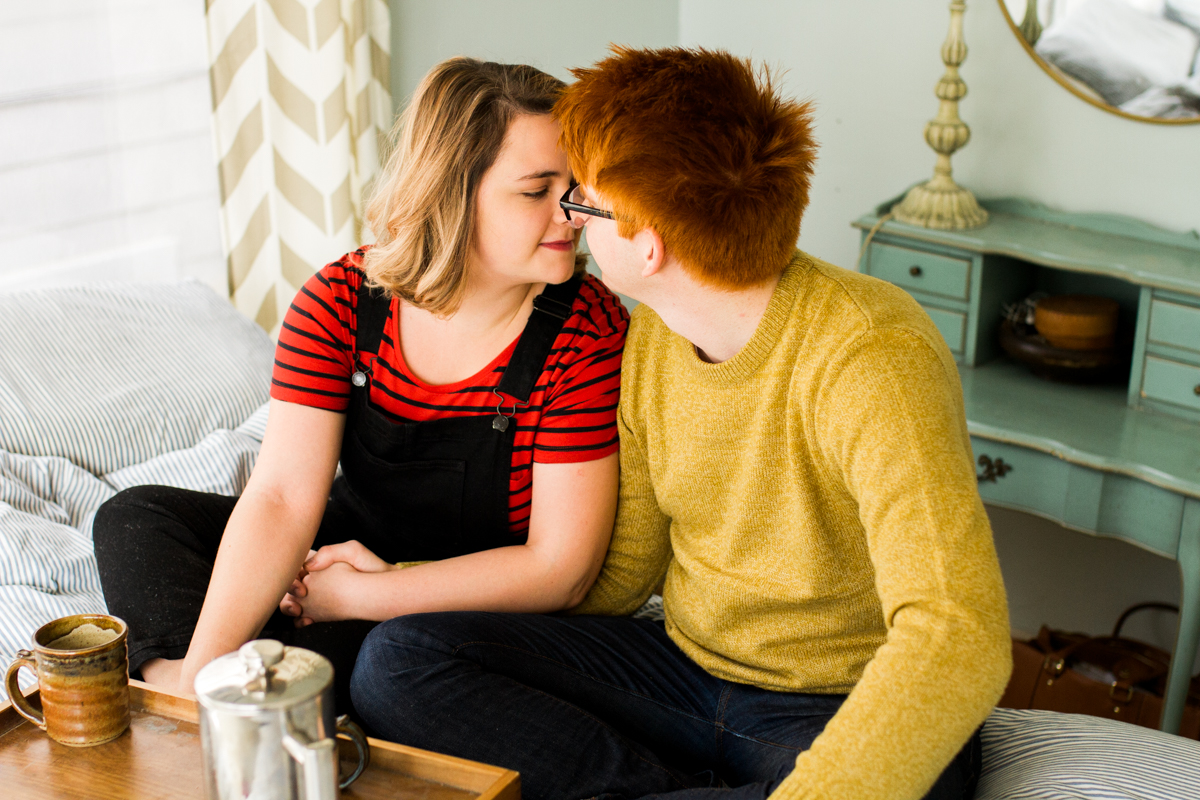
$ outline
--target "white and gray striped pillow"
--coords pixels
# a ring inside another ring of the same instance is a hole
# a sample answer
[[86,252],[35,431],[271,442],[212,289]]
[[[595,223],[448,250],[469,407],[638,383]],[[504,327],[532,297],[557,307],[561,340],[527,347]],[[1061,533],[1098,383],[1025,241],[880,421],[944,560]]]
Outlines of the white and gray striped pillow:
[[99,476],[171,451],[191,447],[215,429],[234,429],[267,399],[274,351],[272,340],[255,324],[238,313],[226,300],[196,280],[170,284],[100,284],[0,294],[0,449],[19,454],[62,457]]
[[1125,723],[1095,717],[1038,710],[995,709],[982,730],[983,772],[974,800],[1184,800],[1200,798],[1200,742]]

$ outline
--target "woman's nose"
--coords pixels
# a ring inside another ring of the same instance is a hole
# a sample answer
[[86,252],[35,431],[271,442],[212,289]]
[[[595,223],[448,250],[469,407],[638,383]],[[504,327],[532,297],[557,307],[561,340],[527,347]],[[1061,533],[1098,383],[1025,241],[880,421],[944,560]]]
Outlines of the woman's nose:
[[556,223],[566,225],[574,229],[580,228],[586,220],[582,218],[586,215],[572,215],[565,209],[559,206],[553,219]]

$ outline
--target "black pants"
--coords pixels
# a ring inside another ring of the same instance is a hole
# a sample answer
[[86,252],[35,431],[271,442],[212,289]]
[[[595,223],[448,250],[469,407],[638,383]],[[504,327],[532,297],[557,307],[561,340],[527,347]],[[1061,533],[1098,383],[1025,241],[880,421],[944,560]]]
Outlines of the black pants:
[[[93,528],[96,558],[108,611],[129,625],[128,643],[130,672],[136,676],[141,665],[153,658],[179,659],[185,655],[200,614],[221,538],[238,498],[160,486],[141,486],[122,491],[103,504],[97,513]],[[337,713],[351,713],[349,681],[361,642],[377,623],[357,620],[294,627],[293,620],[276,609],[259,636],[312,650],[328,658],[334,666]],[[357,539],[387,561],[409,560],[388,541],[373,541],[342,505],[330,500],[312,548]]]

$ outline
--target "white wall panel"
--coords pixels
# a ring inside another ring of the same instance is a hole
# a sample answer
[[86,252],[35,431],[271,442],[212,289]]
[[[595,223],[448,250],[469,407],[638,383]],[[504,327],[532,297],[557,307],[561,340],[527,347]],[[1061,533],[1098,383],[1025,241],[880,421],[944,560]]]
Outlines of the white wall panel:
[[[7,146],[0,151],[0,170],[101,152],[123,145],[145,144],[187,136],[211,138],[208,78],[206,72],[193,72],[187,75],[168,78],[161,83],[124,90],[103,90],[85,94],[71,94],[40,100],[0,105],[0,118]],[[211,144],[206,157],[211,162]]]
[[186,0],[45,0],[37,3],[4,3],[0,9],[0,236],[0,287],[27,281],[34,270],[41,270],[47,280],[85,279],[139,279],[193,275],[225,294],[227,290],[218,216],[219,200],[212,142],[203,3]]
[[[175,265],[163,265],[162,280],[170,279],[172,274],[197,277],[222,294],[227,293],[220,240],[219,216],[209,196],[156,205],[146,209],[122,212],[106,217],[79,222],[67,229],[57,226],[28,230],[17,236],[0,238],[0,285],[6,276],[41,269],[52,270],[62,263],[79,264],[95,253],[101,261],[107,261],[109,253],[128,247],[139,249],[149,242],[165,238],[172,240]],[[122,276],[112,271],[94,276],[95,280],[119,280]]]
[[200,197],[208,194],[212,183],[211,143],[206,133],[167,141],[11,168],[0,172],[0,197],[16,200],[0,220],[0,238],[13,235],[23,229],[37,227],[51,221],[65,226],[118,213],[146,209],[155,205]]
[[5,47],[0,48],[0,73],[6,77],[0,91],[0,99],[86,90],[90,88],[144,82],[168,74],[186,72],[206,65],[203,4],[182,0],[94,0],[87,3],[38,1],[45,13],[6,19],[0,32]]
[[0,275],[0,292],[31,288],[43,288],[113,280],[143,282],[173,281],[179,278],[176,242],[172,239],[162,237],[124,245],[112,250],[93,250],[80,257],[52,263],[39,263],[36,268],[28,268]]

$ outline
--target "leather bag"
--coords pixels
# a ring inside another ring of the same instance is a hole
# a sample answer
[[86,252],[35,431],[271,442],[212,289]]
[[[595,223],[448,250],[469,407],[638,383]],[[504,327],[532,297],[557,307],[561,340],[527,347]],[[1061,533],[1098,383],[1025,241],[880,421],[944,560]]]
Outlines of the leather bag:
[[[1028,641],[1013,639],[1014,668],[1009,684],[998,705],[1005,708],[1041,709],[1103,717],[1152,728],[1158,728],[1171,657],[1167,652],[1142,642],[1120,636],[1120,630],[1130,615],[1146,609],[1179,610],[1176,606],[1160,603],[1142,603],[1129,608],[1120,617],[1111,636],[1094,637],[1042,627],[1037,637]],[[1179,735],[1200,740],[1200,678],[1199,674],[1191,680]]]

